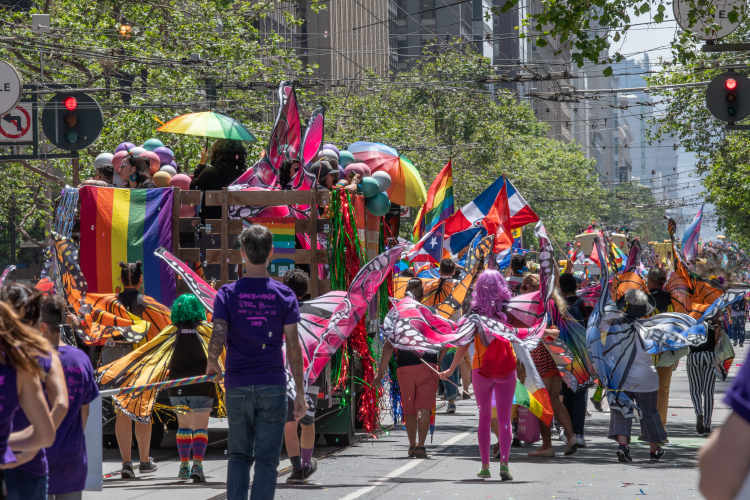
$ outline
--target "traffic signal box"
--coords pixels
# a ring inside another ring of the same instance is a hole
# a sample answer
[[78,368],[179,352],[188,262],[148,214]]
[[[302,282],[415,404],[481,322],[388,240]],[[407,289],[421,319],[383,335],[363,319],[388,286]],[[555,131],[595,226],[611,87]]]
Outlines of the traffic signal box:
[[746,76],[733,71],[730,71],[717,76],[712,80],[708,86],[706,94],[706,104],[709,110],[714,116],[720,120],[731,123],[737,122],[747,117],[750,113],[750,79]]
[[49,141],[60,149],[72,151],[79,151],[93,144],[100,137],[103,127],[103,117],[101,108],[95,100],[87,94],[80,92],[64,92],[57,94],[46,102],[42,115],[42,125],[45,136]]

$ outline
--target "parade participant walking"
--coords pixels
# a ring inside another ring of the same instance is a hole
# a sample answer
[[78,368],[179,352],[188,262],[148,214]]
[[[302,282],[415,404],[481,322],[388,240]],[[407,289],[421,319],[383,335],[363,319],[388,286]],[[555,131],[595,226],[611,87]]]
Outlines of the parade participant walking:
[[150,177],[149,171],[150,169],[150,161],[145,157],[129,155],[124,157],[120,165],[118,173],[124,183],[126,188],[135,189],[157,188]]
[[[173,407],[187,407],[189,411],[176,413],[179,427],[177,431],[176,442],[181,463],[178,474],[178,479],[193,479],[194,483],[205,482],[203,462],[208,440],[207,428],[210,414],[217,396],[214,382],[207,382],[166,389]],[[172,307],[171,320],[176,330],[176,335],[167,378],[173,380],[198,376],[206,373],[207,359],[199,329],[206,328],[202,323],[206,320],[205,308],[194,294],[184,294],[177,298]],[[192,469],[190,465],[190,458],[191,448],[193,457]]]
[[[312,457],[315,441],[315,411],[319,387],[314,384],[309,386],[306,396],[306,401],[308,405],[306,414],[298,420],[294,416],[294,400],[287,397],[287,414],[284,434],[287,453],[294,469],[285,482],[292,484],[302,484],[313,474],[317,471],[317,459]],[[302,303],[302,298],[308,293],[309,277],[303,270],[296,268],[283,274],[283,283],[294,292],[300,304]],[[297,434],[298,422],[301,427],[301,436]]]
[[[667,278],[667,274],[665,270],[655,267],[650,270],[647,277],[647,285],[649,292],[655,303],[655,309],[653,314],[669,312],[673,312],[672,297],[670,293],[664,290]],[[670,366],[656,367],[659,380],[659,387],[657,395],[657,406],[663,426],[666,426],[668,415],[668,406],[670,389],[674,366]]]
[[224,379],[229,430],[228,439],[230,458],[228,463],[227,500],[247,500],[251,468],[255,463],[255,473],[251,494],[253,500],[266,500],[274,497],[287,408],[286,393],[286,373],[282,348],[286,341],[286,353],[296,387],[295,418],[301,418],[306,410],[303,382],[303,360],[297,330],[299,311],[297,300],[292,289],[268,277],[267,266],[273,252],[273,234],[264,226],[253,224],[240,233],[241,255],[246,267],[244,277],[219,289],[214,304],[213,324],[214,328],[208,350],[207,375],[222,375],[218,359],[225,346],[227,350]]
[[710,434],[714,401],[714,392],[716,377],[714,370],[715,351],[717,343],[723,333],[723,323],[720,313],[706,321],[706,340],[697,346],[689,345],[690,352],[687,356],[686,367],[688,378],[690,393],[696,416],[696,430],[699,435],[705,436]]
[[[0,465],[6,475],[10,467],[16,467],[24,457],[34,457],[40,449],[51,446],[55,439],[55,429],[53,419],[42,386],[42,378],[46,376],[37,360],[41,357],[49,356],[51,346],[36,330],[24,324],[12,306],[4,301],[0,301],[0,396],[3,402],[0,412]],[[14,416],[19,410],[27,414],[31,429],[12,430]]]
[[69,407],[64,419],[59,425],[53,445],[45,450],[49,466],[48,500],[81,500],[88,470],[84,430],[89,413],[89,405],[99,394],[90,359],[82,350],[66,344],[61,340],[60,329],[64,322],[67,304],[59,295],[43,296],[40,301],[41,319],[39,326],[40,332],[52,345],[56,345],[57,351],[65,376],[69,398]]
[[[142,265],[141,260],[134,263],[125,263],[120,261],[121,272],[120,281],[123,289],[119,292],[117,298],[130,314],[142,319],[146,306],[143,296],[140,292],[143,284]],[[122,459],[121,478],[126,479],[135,477],[132,461],[132,419],[122,411],[117,411],[115,426],[115,432]],[[135,433],[137,440],[140,461],[139,466],[139,473],[151,473],[157,470],[158,466],[149,455],[152,429],[150,423],[142,423],[135,420]],[[133,344],[125,341],[113,341],[110,337],[102,351],[100,365],[107,365],[119,359],[133,351]]]
[[[17,456],[19,466],[6,472],[4,476],[9,499],[26,500],[46,500],[49,469],[46,453],[43,448]],[[44,374],[42,381],[50,408],[55,430],[60,426],[68,411],[69,397],[62,365],[57,353],[50,343],[50,349],[47,355],[38,357],[39,364]],[[38,328],[41,314],[40,303],[42,293],[27,285],[20,283],[11,283],[0,289],[0,300],[13,306],[20,316],[21,321],[30,327]],[[17,411],[13,420],[13,431],[21,431],[33,424],[24,411]]]
[[[631,328],[623,332],[632,337],[635,347],[634,358],[626,377],[621,385],[626,396],[635,402],[640,412],[640,424],[643,438],[650,443],[650,460],[658,460],[664,455],[664,451],[658,444],[668,438],[657,407],[658,377],[651,357],[646,351],[642,339],[637,330]],[[610,408],[610,425],[608,438],[618,441],[617,457],[620,462],[632,462],[629,446],[633,419],[626,418],[618,408]],[[617,308],[628,318],[635,319],[645,317],[652,313],[655,307],[653,299],[642,290],[631,288],[616,302]]]
[[[509,455],[512,438],[511,421],[511,410],[516,384],[516,358],[512,347],[508,341],[494,338],[488,347],[484,347],[478,337],[475,337],[475,352],[473,361],[472,382],[479,412],[478,438],[482,465],[476,476],[485,479],[490,478],[491,474],[489,469],[490,459],[492,399],[494,393],[498,419],[500,454],[500,477],[504,481],[513,479],[509,469]],[[505,322],[507,318],[503,310],[513,294],[499,271],[487,270],[480,275],[475,284],[471,309],[475,313]],[[458,348],[454,361],[448,369],[440,373],[440,378],[447,380],[470,347],[470,343]]]

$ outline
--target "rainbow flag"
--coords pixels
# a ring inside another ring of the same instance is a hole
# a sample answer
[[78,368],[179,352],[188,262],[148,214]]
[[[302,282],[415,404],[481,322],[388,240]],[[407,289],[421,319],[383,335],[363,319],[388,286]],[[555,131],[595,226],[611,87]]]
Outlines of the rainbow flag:
[[628,257],[618,246],[611,242],[611,246],[615,257],[615,264],[617,272],[622,272],[627,266],[628,261]]
[[454,213],[453,185],[452,176],[452,163],[449,161],[434,180],[428,191],[426,200],[418,212],[415,222],[413,232],[412,242],[416,243],[427,233],[449,217]]
[[518,343],[512,343],[513,348],[517,358],[526,368],[526,378],[523,382],[517,380],[513,403],[525,407],[533,414],[547,425],[550,426],[552,422],[553,413],[550,396],[534,364],[529,351],[527,347]]
[[175,275],[168,265],[153,254],[161,245],[172,252],[172,211],[174,194],[172,188],[138,189],[126,189],[85,186],[79,190],[81,203],[80,220],[81,227],[80,250],[81,269],[89,284],[88,293],[113,293],[120,284],[121,269],[118,262],[143,262],[144,294],[169,307],[176,297],[176,286]]

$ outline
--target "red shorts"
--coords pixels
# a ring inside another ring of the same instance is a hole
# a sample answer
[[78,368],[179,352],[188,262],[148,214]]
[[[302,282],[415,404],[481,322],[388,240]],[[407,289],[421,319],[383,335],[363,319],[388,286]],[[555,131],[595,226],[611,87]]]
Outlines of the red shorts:
[[437,366],[433,364],[427,365],[420,363],[420,365],[401,367],[397,368],[397,375],[402,401],[403,415],[416,415],[418,409],[433,409],[436,403],[436,396],[439,384],[439,377],[430,367],[437,369]]

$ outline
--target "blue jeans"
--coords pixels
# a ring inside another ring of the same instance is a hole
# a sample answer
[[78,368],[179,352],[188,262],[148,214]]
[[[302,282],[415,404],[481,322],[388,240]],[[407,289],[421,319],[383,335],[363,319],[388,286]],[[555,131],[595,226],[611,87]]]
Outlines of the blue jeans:
[[17,468],[3,470],[3,475],[6,485],[8,493],[6,499],[9,500],[47,500],[48,477],[36,475]]
[[226,406],[229,425],[228,438],[228,450],[231,456],[228,462],[227,489],[227,500],[247,500],[250,480],[250,470],[255,462],[255,471],[251,494],[252,500],[270,500],[274,498],[277,481],[277,473],[282,445],[287,409],[286,386],[255,385],[226,389]]
[[[458,395],[458,387],[460,371],[459,367],[457,367],[447,381],[444,381],[445,397],[447,401],[455,400]],[[440,370],[443,371],[447,370],[453,362],[455,357],[455,351],[446,354],[443,358],[441,362]],[[451,384],[452,381],[456,385]]]

